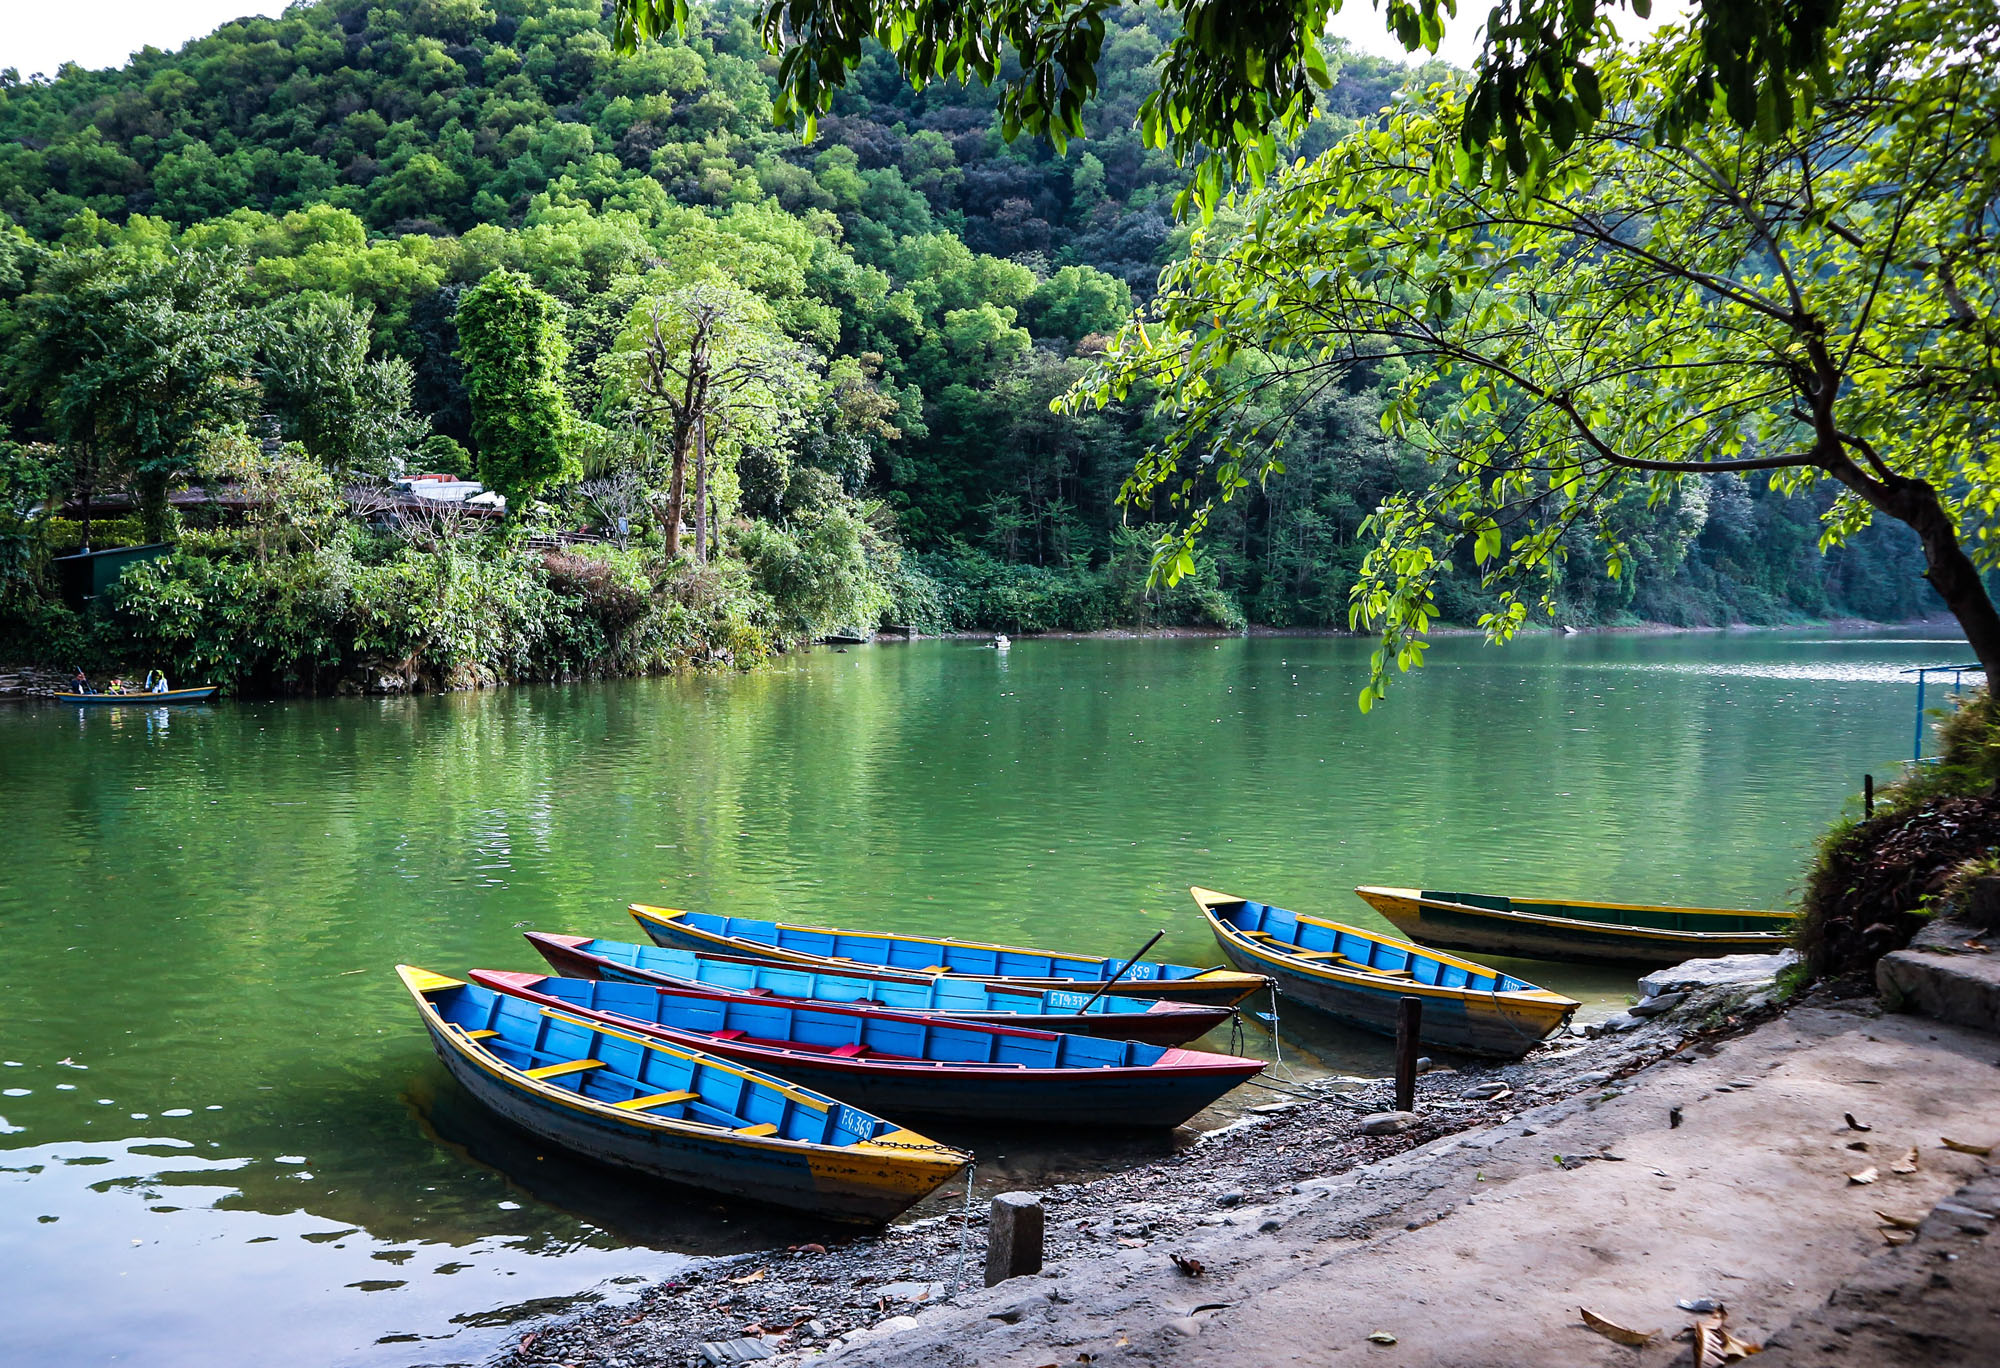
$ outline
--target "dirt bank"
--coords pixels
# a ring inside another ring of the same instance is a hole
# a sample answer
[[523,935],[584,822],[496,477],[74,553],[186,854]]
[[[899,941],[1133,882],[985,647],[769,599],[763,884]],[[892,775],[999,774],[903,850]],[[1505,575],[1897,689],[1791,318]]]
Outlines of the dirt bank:
[[[1728,1306],[1732,1331],[1756,1342],[1820,1307],[1886,1247],[1881,1217],[1913,1221],[1987,1168],[1981,1159],[1941,1146],[1943,1136],[1987,1145],[2000,1137],[2000,1040],[1911,1017],[1883,1016],[1869,999],[1802,1007],[1741,1037],[1679,1053],[1614,1086],[1526,1111],[1507,1122],[1448,1138],[1240,1211],[1236,1225],[1174,1242],[1170,1250],[1204,1265],[1199,1279],[1178,1273],[1162,1249],[1106,1249],[923,1313],[908,1327],[841,1347],[827,1364],[1022,1367],[1106,1360],[1241,1368],[1292,1363],[1662,1365],[1688,1359],[1671,1334],[1695,1318],[1676,1303],[1711,1298]],[[1584,1328],[1580,1307],[1638,1331],[1666,1331],[1646,1348],[1629,1348]],[[1986,1305],[1969,1313],[1999,1329]]]
[[[1305,1085],[1274,1077],[1297,1096],[1267,1093],[1259,1109],[1190,1142],[1169,1158],[1089,1182],[1061,1185],[1045,1190],[1051,1270],[1170,1266],[1167,1255],[1243,1238],[1260,1249],[1270,1238],[1261,1228],[1328,1178],[1452,1142],[1449,1136],[1518,1123],[1522,1114],[1580,1094],[1595,1097],[1622,1077],[1710,1033],[1734,1034],[1747,1019],[1730,1015],[1745,995],[1723,992],[1695,996],[1674,1012],[1627,1034],[1591,1039],[1560,1036],[1517,1065],[1436,1070],[1419,1079],[1420,1120],[1406,1131],[1364,1135],[1362,1118],[1390,1107],[1390,1086],[1383,1080],[1331,1079]],[[893,1342],[871,1328],[921,1311],[920,1327],[959,1313],[944,1301],[982,1307],[993,1295],[982,1290],[985,1212],[982,1205],[964,1227],[958,1213],[935,1216],[823,1248],[814,1245],[722,1262],[649,1291],[634,1305],[604,1309],[530,1331],[502,1362],[514,1365],[599,1364],[630,1368],[674,1368],[702,1362],[701,1345],[751,1340],[747,1350],[794,1358],[837,1347],[850,1335],[887,1353]],[[1170,1281],[1167,1290],[1208,1301],[1206,1275],[1200,1284]],[[1040,1279],[1031,1279],[1032,1295],[1053,1308]],[[965,1322],[982,1333],[990,1327],[982,1310]],[[1021,1283],[999,1288],[1018,1300]]]

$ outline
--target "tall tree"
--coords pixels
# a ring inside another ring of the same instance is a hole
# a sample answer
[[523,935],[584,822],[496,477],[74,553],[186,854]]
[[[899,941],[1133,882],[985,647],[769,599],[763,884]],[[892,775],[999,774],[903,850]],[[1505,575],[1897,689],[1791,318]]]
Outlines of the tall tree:
[[284,419],[288,436],[297,439],[312,455],[334,467],[387,474],[414,455],[428,434],[428,423],[410,412],[414,371],[400,356],[370,360],[372,310],[345,297],[308,292],[284,298],[269,309],[259,372],[267,405]]
[[1994,0],[1950,0],[1919,7],[1883,0],[1854,6],[1821,107],[1787,134],[1757,138],[1716,123],[1662,137],[1660,115],[1675,96],[1654,77],[1691,40],[1675,31],[1605,68],[1606,115],[1525,194],[1452,180],[1449,137],[1468,94],[1447,88],[1284,176],[1252,205],[1242,229],[1202,244],[1162,290],[1163,325],[1132,329],[1095,395],[1101,401],[1144,380],[1162,384],[1176,429],[1134,474],[1133,495],[1171,494],[1189,517],[1159,558],[1169,576],[1192,568],[1192,540],[1215,506],[1281,469],[1281,422],[1248,417],[1255,396],[1285,385],[1308,397],[1360,367],[1405,367],[1388,419],[1432,459],[1430,488],[1387,496],[1368,523],[1375,540],[1353,595],[1352,621],[1382,634],[1363,707],[1381,696],[1390,668],[1419,665],[1443,565],[1462,546],[1500,598],[1482,624],[1500,640],[1524,623],[1537,588],[1545,609],[1577,528],[1592,528],[1596,554],[1615,577],[1629,558],[1611,511],[1627,503],[1665,504],[1686,480],[1761,471],[1783,490],[1836,486],[1820,545],[1839,546],[1879,516],[1908,525],[1922,540],[1928,581],[1958,620],[1981,663],[2000,678],[2000,621],[1983,576],[2000,565],[2000,109],[2000,12]]
[[7,389],[10,404],[76,456],[85,479],[130,478],[148,537],[162,540],[170,531],[169,491],[198,455],[201,434],[236,420],[254,408],[258,393],[251,375],[255,330],[241,300],[243,261],[231,252],[173,248],[151,253],[88,247],[52,253],[37,272],[34,288],[17,303],[17,342],[8,358]]
[[561,305],[518,272],[495,270],[462,295],[457,314],[459,350],[472,412],[472,429],[482,481],[507,497],[509,517],[518,517],[528,498],[555,483],[581,479],[581,465],[574,451],[576,419],[564,395],[561,379],[568,348],[561,325]]
[[768,304],[738,287],[718,282],[699,282],[644,299],[634,308],[626,331],[609,359],[629,413],[665,434],[670,461],[663,523],[668,555],[678,555],[690,460],[696,473],[695,526],[697,559],[706,559],[710,465],[724,439],[740,447],[745,441],[771,443],[786,440],[784,418],[795,418],[803,402],[809,355],[784,334]]

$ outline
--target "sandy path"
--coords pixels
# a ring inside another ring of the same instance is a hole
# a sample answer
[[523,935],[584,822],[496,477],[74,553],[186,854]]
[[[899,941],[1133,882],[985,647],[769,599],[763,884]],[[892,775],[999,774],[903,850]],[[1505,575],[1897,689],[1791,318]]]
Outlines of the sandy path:
[[[1399,1365],[1614,1364],[1646,1368],[1686,1360],[1687,1348],[1667,1340],[1635,1351],[1583,1329],[1579,1306],[1638,1329],[1675,1331],[1691,1319],[1675,1299],[1714,1296],[1728,1303],[1736,1332],[1756,1340],[1815,1308],[1884,1247],[1874,1210],[1915,1218],[1985,1168],[1978,1159],[1940,1148],[1941,1135],[1988,1144],[2000,1136],[2000,1039],[1857,1005],[1801,1008],[1708,1054],[1666,1060],[1600,1094],[1543,1107],[1495,1128],[1445,1138],[1381,1164],[1306,1185],[1267,1208],[1234,1211],[1236,1225],[1187,1240],[1069,1260],[1040,1278],[1018,1279],[922,1314],[912,1329],[868,1335],[819,1362],[1014,1368],[1093,1361],[1229,1365],[1392,1363]],[[1173,1271],[1170,1250],[1206,1265],[1199,1279]],[[1891,1169],[1915,1145],[1921,1162],[1909,1176]],[[1873,1166],[1877,1182],[1850,1186],[1847,1175]],[[1846,1112],[1873,1128],[1866,1135],[1845,1129]],[[1393,1347],[1368,1342],[1375,1330],[1396,1336]]]

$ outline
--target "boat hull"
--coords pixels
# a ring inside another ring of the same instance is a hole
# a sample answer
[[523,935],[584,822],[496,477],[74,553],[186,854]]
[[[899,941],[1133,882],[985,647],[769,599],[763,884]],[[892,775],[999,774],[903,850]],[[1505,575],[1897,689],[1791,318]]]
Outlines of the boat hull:
[[[1790,943],[1783,932],[1675,930],[1488,908],[1424,896],[1416,890],[1363,887],[1355,892],[1408,938],[1421,944],[1460,951],[1559,961],[1665,967],[1696,958],[1730,955],[1776,953]],[[1702,916],[1701,909],[1633,908],[1629,911]]]
[[[1022,976],[1000,973],[949,973],[944,976],[1037,992],[1060,989],[1090,994],[1102,990],[1115,995],[1201,1005],[1232,1007],[1267,986],[1263,979],[1223,970],[1209,970],[1183,978],[1161,977],[1158,966],[1141,961],[1117,981],[1044,976]],[[804,965],[829,973],[883,968],[882,964],[835,955],[813,954],[780,946],[717,934],[691,924],[668,910],[633,906],[630,910],[650,938],[658,945],[713,954],[747,956],[768,962]]]
[[201,702],[211,700],[218,692],[220,686],[204,686],[156,693],[126,694],[88,694],[57,692],[53,696],[58,702],[83,706],[152,706]]
[[732,1143],[665,1129],[641,1129],[605,1119],[586,1109],[551,1103],[461,1050],[434,1025],[426,1023],[435,1051],[455,1080],[496,1116],[542,1139],[587,1158],[654,1178],[853,1223],[884,1224],[933,1191],[940,1179],[883,1154],[844,1155],[833,1152],[799,1152],[796,1147]]
[[[1166,1046],[1186,1044],[1227,1023],[1233,1015],[1231,1008],[1155,1001],[1147,1010],[1075,1014],[894,1006],[896,1012],[1117,1040],[1132,1040]],[[553,938],[537,935],[528,937],[547,962],[563,976],[721,991],[715,983],[658,972],[570,949]],[[914,982],[900,976],[886,978],[849,972],[848,977],[907,984]],[[1089,995],[1070,990],[1056,990],[1062,998],[1085,999]],[[854,1002],[853,998],[827,998],[835,1002]]]

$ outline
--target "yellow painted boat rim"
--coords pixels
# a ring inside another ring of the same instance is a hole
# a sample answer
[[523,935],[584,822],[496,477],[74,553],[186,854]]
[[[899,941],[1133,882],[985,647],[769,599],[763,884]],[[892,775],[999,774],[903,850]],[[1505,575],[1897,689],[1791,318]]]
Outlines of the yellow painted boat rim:
[[[1034,948],[940,937],[929,937],[890,932],[859,931],[775,921],[771,924],[786,929],[838,936],[861,936],[902,940],[956,948],[1067,959],[1118,961],[1119,956],[1069,955]],[[1158,985],[1196,982],[1224,983],[1242,980],[1261,980],[1263,976],[1250,974],[1223,965],[1181,979],[1133,980],[1135,984]],[[659,908],[637,903],[628,906],[628,911],[644,919],[671,921],[687,915],[684,910]],[[774,945],[767,947],[770,952],[792,955],[811,960],[844,960],[848,957]],[[688,932],[722,942],[744,942],[746,938],[689,926]],[[958,971],[944,977],[992,978],[1017,976]],[[874,966],[893,972],[921,973],[903,966]],[[1030,975],[1020,977],[1047,977]]]
[[[1775,922],[1788,922],[1797,918],[1794,912],[1748,908],[1721,908],[1668,904],[1635,904],[1574,898],[1533,897],[1524,895],[1506,895],[1511,902],[1554,907],[1593,908],[1604,910],[1768,918]],[[1364,885],[1355,887],[1354,892],[1365,899],[1372,895],[1413,902],[1423,906],[1434,906],[1497,916],[1533,918],[1563,921],[1582,920],[1522,910],[1518,907],[1506,910],[1489,908],[1430,895],[1419,889]],[[1765,934],[1760,932],[1741,931],[1737,932],[1681,932],[1686,935],[1735,936]],[[1637,928],[1650,931],[1662,928]]]

